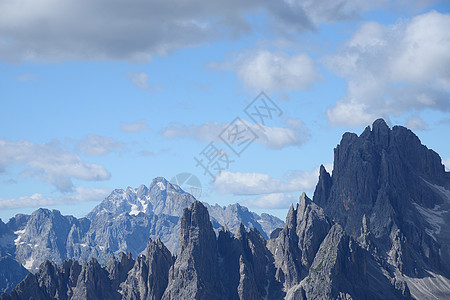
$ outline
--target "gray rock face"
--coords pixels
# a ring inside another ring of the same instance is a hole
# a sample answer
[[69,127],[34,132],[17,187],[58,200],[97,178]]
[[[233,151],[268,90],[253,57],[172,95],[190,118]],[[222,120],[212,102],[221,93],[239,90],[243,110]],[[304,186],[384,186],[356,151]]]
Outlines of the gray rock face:
[[181,242],[174,265],[170,270],[168,287],[164,294],[163,299],[219,299],[223,293],[219,278],[218,257],[218,252],[215,234],[212,227],[207,209],[204,205],[197,201],[189,208],[184,210],[180,228],[181,234]]
[[112,289],[112,283],[108,277],[108,272],[103,268],[100,265],[96,259],[92,258],[90,261],[83,265],[76,284],[73,290],[73,294],[71,299],[117,299],[121,297],[118,292]]
[[284,293],[282,292],[280,283],[275,280],[275,270],[271,253],[266,247],[266,241],[255,228],[247,232],[242,224],[233,236],[228,230],[221,231],[218,238],[219,258],[219,262],[221,278],[222,283],[225,289],[225,299],[281,299]]
[[24,280],[11,291],[10,295],[4,294],[0,297],[0,299],[72,299],[73,295],[73,290],[77,285],[79,276],[83,268],[75,261],[65,261],[59,269],[52,261],[45,261],[40,267],[39,271],[35,274],[28,274]]
[[376,263],[372,259],[352,238],[345,234],[341,226],[336,223],[330,230],[318,249],[308,275],[299,285],[292,290],[288,298],[292,297],[293,299],[300,298],[294,295],[304,295],[306,299],[393,299],[410,298],[409,291],[406,286],[404,291],[398,291],[382,273],[379,266],[373,267]]
[[[0,220],[0,284],[0,294],[8,291],[15,287],[18,283],[24,279],[28,272],[21,264],[16,261],[14,257],[15,247],[15,235],[14,233],[16,226],[9,226]],[[20,215],[18,215],[18,216],[20,220]]]
[[212,206],[206,203],[203,203],[208,209],[214,229],[218,232],[221,226],[227,226],[232,233],[238,230],[241,223],[247,228],[256,229],[262,234],[264,238],[268,239],[271,233],[276,229],[284,226],[284,222],[274,216],[264,213],[260,216],[237,203],[224,207],[217,205]]
[[331,177],[322,167],[314,196],[314,202],[323,207],[325,212],[343,226],[345,232],[353,238],[358,240],[365,249],[376,252],[376,257],[391,274],[396,286],[407,294],[402,282],[403,278],[420,278],[426,276],[430,270],[450,277],[450,258],[449,254],[450,232],[445,225],[450,221],[450,174],[445,171],[438,154],[424,146],[415,134],[403,127],[397,126],[390,129],[382,119],[376,121],[359,136],[351,133],[344,134],[340,143],[335,149],[334,169]]
[[50,261],[42,263],[37,274],[30,274],[8,294],[3,294],[0,299],[102,299],[160,299],[167,285],[168,271],[173,262],[171,254],[160,241],[154,242],[149,240],[146,251],[147,256],[141,256],[135,261],[130,254],[121,253],[118,260],[112,256],[105,267],[101,267],[97,260],[93,258],[89,261],[82,265],[70,260],[66,261],[58,268],[56,264]]
[[29,272],[21,265],[14,259],[10,256],[6,256],[1,258],[0,259],[0,282],[3,282],[3,287],[0,291],[0,294],[10,291],[13,288],[20,282],[24,279]]
[[269,241],[269,248],[272,252],[274,256],[277,269],[276,278],[283,283],[286,289],[288,289],[297,284],[307,275],[320,244],[327,234],[331,226],[322,209],[314,203],[303,193],[295,210],[292,205],[286,218],[286,224],[279,234],[277,238]]
[[123,299],[161,299],[168,285],[169,272],[170,268],[173,264],[173,258],[170,252],[159,239],[156,243],[149,239],[146,250],[144,255],[140,255],[136,260],[134,267],[129,271],[127,279],[119,285],[122,291]]

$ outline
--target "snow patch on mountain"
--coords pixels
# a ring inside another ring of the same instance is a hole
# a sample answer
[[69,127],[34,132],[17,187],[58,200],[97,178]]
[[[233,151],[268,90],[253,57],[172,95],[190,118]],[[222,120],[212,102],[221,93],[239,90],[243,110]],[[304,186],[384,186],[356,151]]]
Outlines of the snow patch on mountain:
[[26,243],[20,240],[25,232],[25,229],[22,230],[18,230],[13,233],[17,235],[17,237],[14,241],[14,242],[16,246],[22,244]]
[[23,267],[30,271],[33,269],[34,260],[31,256],[30,258],[26,260],[25,264],[23,264]]
[[161,191],[166,189],[165,185],[163,185],[165,184],[161,182],[157,182],[157,184],[159,187]]
[[141,211],[139,210],[137,205],[133,204],[131,204],[131,210],[129,214],[132,215],[138,215]]

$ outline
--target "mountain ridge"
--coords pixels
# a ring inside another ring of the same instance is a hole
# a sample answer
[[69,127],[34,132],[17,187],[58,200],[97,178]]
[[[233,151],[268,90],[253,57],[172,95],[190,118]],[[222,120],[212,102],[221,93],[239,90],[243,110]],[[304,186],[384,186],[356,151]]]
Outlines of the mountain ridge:
[[[0,273],[0,291],[7,291],[25,277],[26,273],[20,264],[30,271],[36,272],[40,264],[49,259],[60,265],[66,259],[78,260],[83,263],[94,257],[103,265],[107,263],[111,253],[118,255],[122,252],[131,252],[135,257],[144,250],[149,237],[155,240],[161,239],[173,254],[177,252],[179,241],[180,222],[183,208],[196,201],[193,196],[185,192],[178,186],[172,184],[162,177],[157,177],[150,183],[149,187],[142,185],[135,189],[131,188],[114,190],[85,217],[79,219],[72,216],[63,216],[58,210],[38,209],[30,215],[16,215],[7,223],[0,222],[0,260],[7,257],[13,258],[19,262],[14,269],[18,277],[7,277],[10,275]],[[206,204],[218,221],[211,216],[216,233],[223,225],[235,230],[242,221],[248,228],[257,227],[267,239],[273,229],[283,226],[283,222],[277,218],[269,215],[259,215],[238,204],[222,207],[217,205],[213,206]]]
[[[220,206],[209,207],[196,200],[183,210],[179,230],[181,244],[173,257],[162,241],[147,240],[145,253],[134,259],[132,254],[120,254],[118,262],[113,255],[104,268],[94,258],[83,264],[69,260],[62,263],[59,269],[53,262],[44,262],[36,274],[30,274],[9,294],[3,294],[0,299],[18,299],[26,297],[32,290],[39,300],[61,295],[65,299],[82,299],[88,295],[92,300],[107,297],[111,299],[282,299],[295,300],[318,299],[419,299],[450,298],[450,235],[448,229],[450,222],[450,173],[446,172],[438,154],[424,146],[413,132],[401,126],[388,127],[384,120],[378,119],[360,134],[345,133],[335,149],[334,169],[331,175],[321,165],[318,182],[312,200],[303,192],[297,204],[290,207],[283,228],[272,231],[269,240],[265,239],[256,226],[247,230],[241,221],[232,235],[227,226],[215,232],[214,225],[217,220],[211,217],[209,211],[220,210]],[[229,211],[249,212],[236,204]],[[129,213],[120,213],[117,217],[130,217]],[[161,264],[155,264],[155,257],[160,257]],[[89,284],[94,277],[99,285]],[[27,216],[16,223],[28,222]],[[148,216],[142,212],[133,217]]]

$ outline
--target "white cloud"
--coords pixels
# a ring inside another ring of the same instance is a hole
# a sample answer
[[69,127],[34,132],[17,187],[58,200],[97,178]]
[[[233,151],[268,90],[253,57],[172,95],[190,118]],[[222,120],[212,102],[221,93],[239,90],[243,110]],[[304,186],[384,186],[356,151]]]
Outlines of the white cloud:
[[408,119],[406,123],[406,127],[413,130],[423,130],[429,127],[428,126],[420,117],[412,117]]
[[450,50],[450,30],[450,14],[443,14],[433,11],[415,17],[410,20],[390,26],[386,26],[375,22],[370,22],[363,25],[345,45],[337,55],[325,58],[325,63],[340,75],[348,79],[347,94],[326,112],[331,124],[360,125],[366,125],[378,117],[389,118],[390,114],[397,116],[414,110],[431,109],[446,112],[450,112]]
[[29,196],[25,196],[18,198],[0,198],[0,209],[11,209],[15,208],[34,207],[41,207],[45,206],[58,204],[58,201],[50,197],[48,197],[38,193],[36,193]]
[[267,90],[271,91],[278,90],[301,90],[309,87],[320,78],[317,67],[311,57],[304,53],[300,53],[289,56],[283,53],[275,53],[265,50],[247,53],[238,58],[234,64],[238,77],[246,85],[259,90]]
[[[220,172],[215,178],[214,185],[218,192],[224,194],[247,195],[269,194],[308,191],[313,190],[318,181],[319,171],[319,167],[311,171],[297,171],[289,172],[284,175],[284,179],[280,179],[274,178],[267,174],[261,173],[247,173],[224,171]],[[326,169],[330,169],[330,165],[327,165]]]
[[15,1],[0,1],[0,59],[12,61],[33,60],[108,60],[149,61],[153,55],[162,55],[174,50],[226,38],[234,38],[254,32],[259,26],[248,22],[248,16],[263,14],[264,30],[277,30],[283,34],[296,33],[314,29],[320,22],[334,22],[356,17],[359,12],[378,6],[369,1],[333,1],[329,0],[313,1],[278,0],[260,1],[255,0],[241,1],[236,0],[222,1],[196,0],[185,2],[176,0],[154,1],[133,0],[127,1],[113,0],[80,1],[74,0],[19,0]]
[[245,201],[245,205],[249,207],[265,208],[269,209],[284,208],[289,207],[289,205],[297,201],[296,197],[290,194],[284,193],[271,193],[273,194],[268,194],[258,197],[254,199],[250,199]]
[[183,138],[187,137],[192,138],[203,141],[211,141],[218,140],[218,136],[224,129],[228,125],[227,123],[209,122],[199,125],[191,125],[187,126],[183,124],[175,122],[171,122],[167,127],[162,130],[161,135],[166,138]]
[[74,203],[86,201],[100,201],[106,197],[110,191],[108,189],[100,188],[94,188],[76,187],[74,193],[70,194],[66,194],[56,199],[51,197],[46,196],[39,193],[32,194],[31,196],[25,196],[17,198],[0,198],[0,209],[9,209],[31,207],[29,208],[37,207],[41,207]]
[[72,178],[89,181],[105,180],[110,178],[111,174],[102,166],[98,164],[94,164],[83,161],[80,157],[60,148],[58,143],[44,144],[38,144],[28,141],[13,141],[6,139],[0,139],[0,170],[10,166],[23,166],[26,168],[22,175],[27,176],[31,176],[45,179],[61,191],[66,192],[71,191],[73,186],[72,182]]
[[447,159],[443,161],[443,163],[445,166],[445,170],[448,172],[450,172],[450,157],[448,158]]
[[85,139],[79,142],[77,146],[78,150],[90,156],[94,156],[103,155],[107,154],[117,149],[120,149],[124,147],[123,143],[115,141],[114,139],[107,137],[95,135],[88,135]]
[[75,192],[72,194],[68,194],[61,197],[60,201],[66,203],[74,203],[88,201],[100,201],[104,199],[110,192],[110,190],[106,188],[88,188],[80,186],[79,186],[75,188]]
[[140,120],[136,122],[127,123],[125,122],[121,124],[121,130],[125,132],[138,132],[150,129],[147,127],[145,120]]
[[162,89],[158,86],[152,87],[149,83],[149,77],[147,73],[143,72],[129,72],[128,71],[127,76],[131,81],[133,85],[148,92],[152,92]]
[[[258,137],[255,141],[271,149],[281,149],[290,146],[297,146],[301,145],[307,141],[309,137],[309,130],[303,122],[299,119],[286,119],[285,123],[285,127],[269,126],[254,124],[241,119],[245,125],[249,127]],[[172,123],[162,130],[162,136],[166,138],[179,138],[188,137],[203,141],[212,141],[221,142],[219,136],[229,125],[229,123],[208,122],[201,125],[192,125],[188,126],[178,123]]]

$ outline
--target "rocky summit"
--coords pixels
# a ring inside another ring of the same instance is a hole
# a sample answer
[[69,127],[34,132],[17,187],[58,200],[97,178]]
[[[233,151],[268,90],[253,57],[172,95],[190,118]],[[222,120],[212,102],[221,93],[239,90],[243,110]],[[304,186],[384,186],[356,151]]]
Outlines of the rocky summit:
[[[446,172],[438,154],[424,146],[413,132],[401,126],[390,127],[381,119],[376,121],[360,135],[345,133],[335,150],[334,168],[331,175],[322,165],[318,182],[312,200],[303,192],[298,202],[290,207],[284,225],[277,229],[261,225],[263,216],[258,217],[239,205],[224,208],[206,205],[194,199],[182,212],[178,223],[179,243],[177,250],[171,253],[162,240],[151,238],[144,242],[145,249],[136,255],[130,253],[110,254],[104,265],[92,257],[80,263],[70,259],[56,263],[48,259],[8,293],[3,293],[1,299],[251,299],[450,299],[450,173]],[[20,215],[7,224],[0,223],[4,240],[11,246],[36,241],[32,239],[33,231],[22,230],[24,224],[46,224],[44,228],[51,228],[55,222],[63,222],[57,233],[72,232],[71,239],[75,241],[90,221],[115,209],[115,218],[119,220],[123,212],[140,210],[135,216],[147,216],[150,204],[140,202],[149,191],[139,187],[136,198],[113,195],[115,206],[109,207],[110,203],[102,203],[86,220],[63,219],[55,212],[40,212],[31,216]],[[15,272],[20,272],[20,266],[10,257],[6,265]],[[59,239],[46,243],[51,247],[64,250]],[[227,218],[234,227],[216,227]],[[160,205],[161,212],[170,213],[171,205]],[[146,234],[137,235],[130,229],[137,242],[143,240]],[[11,286],[15,276],[6,276]],[[270,233],[263,232],[263,228],[271,228]],[[161,192],[163,187],[156,184]],[[265,216],[266,222],[272,218]]]

